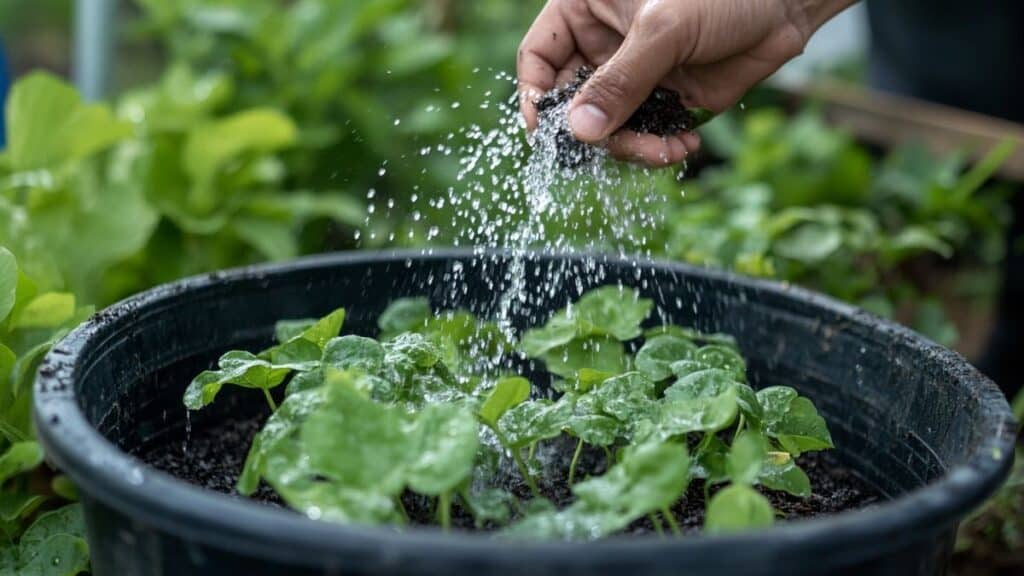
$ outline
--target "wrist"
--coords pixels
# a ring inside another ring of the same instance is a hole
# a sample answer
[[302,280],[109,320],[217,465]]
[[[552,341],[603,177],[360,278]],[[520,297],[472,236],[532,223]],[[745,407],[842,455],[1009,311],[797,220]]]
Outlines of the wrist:
[[829,20],[836,15],[857,2],[857,0],[784,0],[791,21],[800,31],[806,43],[810,36]]

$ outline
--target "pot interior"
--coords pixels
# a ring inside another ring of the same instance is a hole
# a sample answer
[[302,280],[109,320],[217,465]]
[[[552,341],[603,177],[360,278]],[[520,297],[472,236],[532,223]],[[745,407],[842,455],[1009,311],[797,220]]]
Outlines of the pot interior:
[[[972,381],[981,377],[948,354],[936,354],[937,347],[853,309],[808,293],[672,264],[638,268],[627,261],[600,261],[601,279],[577,271],[594,266],[586,260],[536,256],[524,262],[530,303],[512,316],[515,326],[536,325],[589,287],[619,283],[637,288],[657,304],[650,324],[672,323],[735,336],[749,363],[749,377],[753,386],[788,385],[809,396],[829,423],[840,460],[886,496],[894,497],[935,480],[947,469],[967,460],[984,437],[979,422],[984,403]],[[313,259],[275,269],[205,277],[162,289],[106,313],[115,316],[86,348],[83,375],[75,384],[87,419],[106,437],[127,453],[171,435],[183,435],[187,427],[226,415],[245,416],[266,408],[261,395],[228,387],[211,407],[188,416],[182,402],[182,393],[194,375],[212,366],[220,354],[230,349],[258,350],[271,343],[274,323],[281,319],[320,316],[341,305],[348,311],[343,332],[375,336],[377,315],[394,299],[404,296],[428,296],[436,309],[467,308],[483,316],[492,316],[500,305],[509,260],[502,258],[475,259],[464,254],[459,257]],[[529,280],[555,265],[565,272],[556,291],[531,289]]]

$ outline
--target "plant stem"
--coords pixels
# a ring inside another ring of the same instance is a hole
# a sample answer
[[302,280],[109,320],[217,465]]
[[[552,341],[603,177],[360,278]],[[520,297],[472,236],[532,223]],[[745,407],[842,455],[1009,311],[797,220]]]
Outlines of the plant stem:
[[743,414],[740,414],[738,424],[736,429],[734,433],[733,440],[734,443],[743,429],[745,424],[745,418]]
[[652,512],[648,514],[649,519],[654,527],[659,536],[664,537],[664,532],[662,523],[658,516],[656,512]]
[[271,411],[276,412],[277,408],[277,404],[272,397],[269,390],[265,388],[262,389],[267,402],[271,409]]
[[530,444],[530,446],[527,459],[531,461],[534,457],[536,450],[538,442],[534,442]]
[[584,443],[581,438],[578,443],[571,461],[570,466],[568,478],[568,483],[571,487],[574,483],[575,474],[577,465]]
[[410,519],[402,501],[401,495],[395,497],[395,501],[396,507],[407,524],[410,522]]
[[522,477],[529,487],[533,496],[539,498],[541,495],[534,479],[530,473],[528,468],[522,458],[519,449],[516,448],[511,450],[513,458]]
[[530,474],[526,465],[523,461],[519,449],[511,447],[508,441],[496,426],[489,426],[494,432],[499,442],[511,452],[514,461],[522,477],[529,487],[534,497],[540,498],[540,492],[533,478]]
[[614,463],[614,457],[610,449],[606,446],[602,446],[606,456],[607,462],[606,469],[610,469]]
[[440,494],[438,498],[438,514],[442,529],[446,532],[450,532],[451,520],[450,516],[451,500],[451,494],[448,490]]
[[668,507],[664,507],[661,511],[662,514],[669,526],[672,532],[676,535],[681,535],[681,531],[679,526],[674,516],[674,515]]

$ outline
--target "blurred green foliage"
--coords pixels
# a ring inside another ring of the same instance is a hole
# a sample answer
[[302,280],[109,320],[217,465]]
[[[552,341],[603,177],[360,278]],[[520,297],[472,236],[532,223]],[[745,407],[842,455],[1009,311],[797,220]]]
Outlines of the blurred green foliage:
[[[409,217],[411,195],[440,195],[457,183],[458,157],[420,152],[467,125],[496,126],[499,102],[513,95],[512,72],[518,42],[541,0],[137,0],[140,18],[131,25],[132,37],[158,43],[167,59],[158,81],[126,92],[109,105],[84,104],[71,88],[50,76],[32,75],[18,83],[7,108],[9,147],[0,158],[0,402],[3,457],[32,438],[28,421],[29,383],[39,359],[51,343],[92,309],[144,288],[188,274],[323,250],[387,244],[392,233],[403,243],[409,229],[434,225],[451,228],[451,214],[436,210],[419,223]],[[721,162],[680,183],[673,174],[637,175],[662,192],[664,200],[651,208],[666,216],[655,229],[638,230],[632,239],[595,237],[594,220],[636,208],[643,185],[609,198],[596,189],[579,192],[578,218],[561,224],[576,242],[620,250],[654,248],[655,255],[800,283],[910,323],[945,344],[957,338],[934,291],[932,270],[994,272],[1005,253],[1004,232],[1009,216],[1006,189],[985,183],[1008,151],[1003,146],[972,168],[959,156],[937,157],[913,145],[878,156],[808,110],[790,118],[778,110],[749,106],[705,127],[706,146]],[[3,531],[12,542],[41,511],[70,496],[61,481],[39,484],[35,452],[19,447],[1,486]],[[11,31],[24,24],[23,2],[2,2],[0,20]],[[395,207],[366,218],[365,199],[370,190]],[[31,552],[5,547],[0,562],[30,561]],[[67,14],[67,1],[42,0],[59,14]],[[356,229],[372,232],[355,243]],[[72,533],[60,542],[78,545]]]

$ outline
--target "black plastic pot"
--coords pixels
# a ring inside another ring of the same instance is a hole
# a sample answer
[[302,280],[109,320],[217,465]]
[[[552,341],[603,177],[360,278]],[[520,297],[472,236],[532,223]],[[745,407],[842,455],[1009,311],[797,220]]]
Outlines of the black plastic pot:
[[[674,264],[603,259],[604,284],[616,282],[637,286],[660,305],[663,319],[736,335],[749,361],[755,385],[791,384],[812,398],[827,418],[842,460],[893,499],[871,508],[735,536],[673,539],[615,537],[595,543],[510,543],[479,534],[447,535],[428,529],[395,530],[336,525],[308,520],[300,515],[203,490],[142,465],[126,452],[187,425],[181,395],[191,377],[227,349],[267,345],[276,319],[321,315],[340,305],[349,309],[346,331],[372,333],[373,320],[396,296],[428,294],[437,302],[485,300],[493,304],[507,260],[476,260],[469,251],[448,251],[431,255],[363,253],[334,255],[195,278],[152,290],[104,311],[69,336],[46,357],[36,386],[35,419],[49,457],[81,487],[95,572],[101,576],[157,575],[356,574],[710,574],[714,575],[803,574],[944,574],[958,521],[996,489],[1011,466],[1016,425],[999,390],[958,356],[907,330],[830,299],[790,287]],[[236,394],[191,418],[262,408],[261,395]],[[455,291],[442,278],[459,268],[469,282],[467,295]],[[527,273],[559,263],[568,257],[536,255],[527,262]],[[573,277],[545,307],[560,307],[584,278]]]

